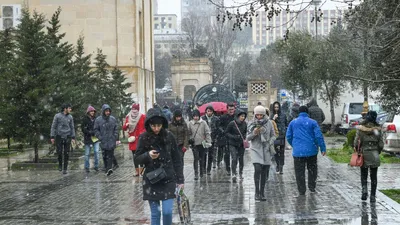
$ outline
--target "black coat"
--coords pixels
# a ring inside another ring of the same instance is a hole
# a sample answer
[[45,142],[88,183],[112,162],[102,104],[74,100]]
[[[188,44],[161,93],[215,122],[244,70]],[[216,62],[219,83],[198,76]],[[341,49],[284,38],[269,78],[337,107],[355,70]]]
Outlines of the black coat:
[[287,127],[288,127],[288,122],[286,116],[281,110],[281,106],[279,102],[274,102],[273,105],[277,104],[275,103],[279,104],[279,108],[278,112],[271,111],[273,112],[271,113],[270,114],[270,119],[272,119],[273,120],[275,114],[278,114],[278,118],[274,120],[276,124],[279,131],[279,135],[277,139],[285,139]]
[[216,141],[218,136],[220,136],[219,134],[220,132],[219,127],[220,121],[218,117],[214,115],[211,119],[211,123],[209,123],[206,115],[205,115],[201,117],[207,124],[209,127],[211,131],[211,137],[213,144]]
[[95,118],[92,118],[88,115],[84,117],[82,122],[81,129],[83,133],[84,137],[84,144],[88,145],[93,144],[92,138],[95,134],[94,128]]
[[324,112],[322,110],[318,105],[315,99],[312,99],[308,105],[308,113],[310,118],[314,120],[316,120],[320,127],[321,127],[322,123],[324,122],[325,118]]
[[[168,126],[168,121],[159,109],[150,109],[146,115],[145,127],[147,131],[140,135],[134,158],[135,164],[144,164],[145,168],[142,185],[143,185],[143,200],[163,200],[175,198],[175,194],[176,184],[183,184],[184,182],[181,151],[176,144],[175,138],[171,132],[167,130]],[[155,184],[151,184],[147,178],[146,174],[160,167],[163,165],[167,175],[166,179]],[[154,134],[151,130],[149,121],[156,116],[163,118],[163,128],[158,135]],[[159,158],[153,160],[149,155],[149,151],[153,150],[156,148],[160,150],[160,154]]]
[[229,123],[232,121],[234,121],[235,117],[234,115],[225,114],[220,117],[219,128],[220,138],[219,136],[218,145],[221,146],[225,146],[227,143],[227,139],[225,134]]
[[[228,140],[228,144],[234,146],[239,147],[243,147],[243,139],[246,139],[247,133],[247,124],[244,120],[243,122],[239,121],[239,115],[243,114],[247,115],[246,113],[240,110],[237,110],[235,114],[235,120],[231,121],[228,125],[225,133],[227,137]],[[240,129],[240,134],[239,132]]]

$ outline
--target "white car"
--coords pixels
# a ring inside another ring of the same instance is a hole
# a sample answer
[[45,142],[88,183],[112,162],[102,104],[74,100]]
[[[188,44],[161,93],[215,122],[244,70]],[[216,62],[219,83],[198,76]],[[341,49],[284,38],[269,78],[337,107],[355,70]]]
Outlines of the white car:
[[[341,127],[340,127],[345,134],[348,130],[352,129],[351,122],[352,121],[359,119],[363,110],[363,103],[361,102],[346,102],[348,103],[344,103],[342,114],[341,123]],[[369,110],[371,110],[375,111],[379,114],[382,110],[380,106],[376,104],[369,104]]]
[[383,151],[385,152],[394,153],[400,153],[400,114],[398,114],[390,113],[387,118],[385,123],[382,126],[384,142],[384,147]]

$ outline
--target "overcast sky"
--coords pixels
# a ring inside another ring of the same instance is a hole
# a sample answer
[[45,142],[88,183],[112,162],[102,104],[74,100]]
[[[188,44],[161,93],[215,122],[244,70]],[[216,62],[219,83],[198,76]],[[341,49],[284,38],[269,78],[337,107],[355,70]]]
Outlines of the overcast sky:
[[[158,0],[158,13],[161,14],[175,14],[178,16],[178,20],[181,20],[180,16],[181,6],[180,4],[181,0]],[[344,0],[333,0],[335,1],[327,0],[322,0],[320,4],[323,4],[322,9],[333,9],[338,6],[345,6],[345,4],[336,2],[344,2]],[[225,4],[232,4],[232,0],[225,0]],[[297,2],[309,2],[312,0],[297,0]],[[244,2],[248,0],[246,0],[234,0],[237,2]]]

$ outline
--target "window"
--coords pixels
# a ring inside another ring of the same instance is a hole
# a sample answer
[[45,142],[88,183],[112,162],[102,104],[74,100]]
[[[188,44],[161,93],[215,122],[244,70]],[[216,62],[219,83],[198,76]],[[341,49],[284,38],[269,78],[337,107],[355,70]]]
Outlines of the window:
[[171,27],[172,29],[172,24],[171,23],[168,25],[170,29]]
[[168,17],[168,20],[172,20],[172,18],[170,17]]
[[167,48],[168,48],[168,44],[164,44],[164,47]]
[[160,49],[161,48],[161,44],[157,44],[154,46],[158,49]]
[[157,21],[159,18],[160,17],[156,17],[153,19]]
[[363,103],[350,103],[349,106],[349,114],[361,114],[361,113],[363,110]]
[[154,24],[154,29],[157,29],[155,30],[159,29],[159,24]]

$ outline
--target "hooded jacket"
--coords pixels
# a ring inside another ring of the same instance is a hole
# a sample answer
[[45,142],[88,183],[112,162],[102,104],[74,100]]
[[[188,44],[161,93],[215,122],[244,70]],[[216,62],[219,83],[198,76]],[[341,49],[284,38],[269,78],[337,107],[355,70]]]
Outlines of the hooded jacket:
[[320,148],[321,152],[326,152],[326,148],[323,135],[316,121],[309,118],[308,114],[304,112],[299,114],[298,118],[294,119],[289,125],[286,135],[287,140],[293,148],[292,156],[297,157],[307,157],[314,156],[318,154],[318,145]]
[[[279,134],[278,138],[276,139],[284,139],[285,137],[286,131],[288,124],[286,116],[281,110],[281,106],[279,102],[274,102],[272,105],[272,110],[270,114],[270,119],[273,120],[275,114],[278,114],[278,118],[274,120],[278,128]],[[277,113],[275,112],[274,107],[275,103],[279,105],[279,109]]]
[[219,137],[218,144],[220,146],[226,146],[227,142],[226,132],[228,125],[231,121],[235,120],[235,114],[233,115],[225,114],[221,116],[220,115],[219,127],[220,139]]
[[81,129],[84,136],[84,144],[87,145],[93,144],[92,137],[93,136],[95,136],[94,128],[95,118],[96,120],[95,113],[93,117],[92,118],[89,114],[90,111],[94,111],[96,114],[96,111],[94,107],[93,106],[89,106],[87,110],[86,115],[83,119],[82,122]]
[[363,167],[368,167],[375,168],[380,166],[380,159],[379,155],[383,149],[384,145],[383,137],[381,129],[379,125],[375,123],[366,121],[358,126],[354,143],[354,147],[358,149],[358,144],[360,141],[360,147],[363,153],[364,160]]
[[95,135],[98,138],[100,142],[100,146],[102,150],[112,150],[116,148],[116,140],[117,142],[119,137],[118,132],[118,124],[116,119],[112,115],[106,116],[105,114],[105,110],[109,109],[111,113],[111,109],[109,105],[105,104],[102,107],[102,111],[101,116],[97,117],[95,121],[94,127]]
[[188,137],[189,135],[188,126],[187,124],[181,115],[180,116],[182,117],[180,121],[177,121],[176,119],[177,115],[175,112],[178,112],[176,111],[175,110],[172,121],[169,125],[169,129],[176,139],[177,145],[183,145],[184,147],[188,147]]
[[320,107],[318,106],[317,102],[314,98],[308,103],[308,107],[309,117],[314,120],[317,121],[318,125],[321,127],[322,124],[325,119],[325,117],[324,113]]
[[[271,120],[266,116],[261,121],[255,118],[249,123],[248,130],[247,140],[252,142],[250,146],[252,163],[258,163],[264,165],[271,165],[272,161],[271,159],[274,154],[274,142],[276,139],[275,131]],[[260,128],[261,132],[260,134],[256,135],[252,132],[257,128]]]
[[299,114],[299,109],[300,105],[296,103],[291,107],[291,111],[288,118],[288,123],[289,123],[293,120],[297,118]]
[[164,114],[168,122],[171,122],[172,120],[172,114],[169,108],[165,108],[165,106],[162,111]]
[[64,114],[64,112],[59,112],[61,113],[58,113],[54,116],[51,128],[51,132],[50,136],[53,140],[56,136],[59,136],[64,139],[69,138],[75,139],[75,134],[74,123],[72,115],[68,114]]
[[[174,137],[172,133],[167,130],[168,126],[168,122],[161,110],[152,108],[147,112],[145,124],[146,131],[140,135],[136,151],[134,157],[135,164],[144,164],[145,168],[142,185],[143,187],[143,200],[163,200],[175,198],[175,192],[176,184],[183,184],[184,180],[182,162],[181,150],[179,150]],[[164,168],[167,175],[165,179],[155,184],[151,184],[148,179],[146,174],[162,166]],[[155,117],[161,117],[163,122],[163,127],[158,135],[154,134],[150,126],[150,120]],[[160,154],[158,158],[153,160],[148,153],[152,150],[159,150]]]
[[247,118],[247,113],[239,109],[235,111],[235,119],[229,123],[226,129],[225,133],[228,139],[228,144],[234,146],[239,147],[243,147],[243,139],[246,139],[247,133],[247,123],[244,121],[240,121],[239,118],[240,115],[244,113]]

